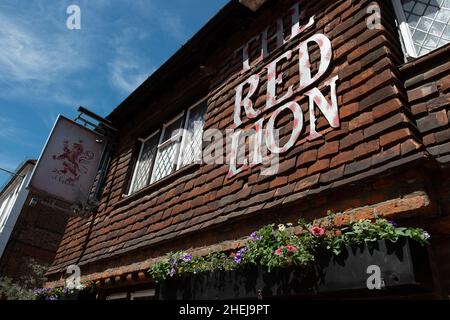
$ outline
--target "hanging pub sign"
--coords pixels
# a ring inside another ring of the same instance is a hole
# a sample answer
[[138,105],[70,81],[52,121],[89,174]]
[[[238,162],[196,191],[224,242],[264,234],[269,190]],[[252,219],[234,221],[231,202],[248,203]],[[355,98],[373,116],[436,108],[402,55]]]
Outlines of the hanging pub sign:
[[[245,80],[235,88],[234,132],[232,142],[229,178],[253,166],[261,164],[264,156],[261,152],[263,146],[273,155],[279,155],[287,152],[296,144],[305,127],[305,117],[298,101],[292,98],[299,95],[307,98],[309,105],[308,110],[310,122],[309,132],[306,140],[311,141],[322,136],[317,130],[316,125],[317,120],[316,111],[320,111],[332,128],[340,128],[340,122],[336,86],[339,79],[338,75],[323,80],[330,68],[333,56],[332,42],[325,34],[319,33],[311,36],[300,43],[297,47],[287,50],[265,66],[261,72],[247,75]],[[269,57],[273,51],[280,48],[311,29],[315,24],[315,16],[310,17],[305,24],[300,23],[304,16],[299,3],[292,6],[288,13],[291,23],[289,30],[289,37],[285,35],[283,17],[277,19],[275,23],[269,26],[260,34],[252,38],[240,48],[237,52],[242,60],[242,75],[250,73],[256,66]],[[255,133],[253,159],[238,159],[242,138],[249,121],[253,121],[252,129]],[[296,86],[292,85],[281,93],[279,89],[284,84],[283,73],[278,71],[281,65],[291,61],[296,57],[299,82]],[[284,145],[280,143],[275,125],[279,116],[287,112],[292,113],[293,117],[292,131],[288,140]],[[258,98],[257,93],[266,77],[267,81],[265,88],[265,104],[262,108],[254,109],[254,102]],[[318,46],[319,59],[316,70],[313,75],[312,64],[309,49],[313,45]],[[260,55],[252,60],[250,56],[251,48],[259,43]],[[269,28],[275,29],[274,34],[269,38]],[[274,43],[275,47],[269,48],[269,43]],[[263,119],[268,113],[268,120]],[[329,92],[329,96],[323,92]]]
[[36,193],[45,195],[55,199],[63,201],[71,205],[75,204],[84,205],[87,201],[95,180],[104,149],[104,144],[102,141],[102,137],[91,130],[62,116],[59,116],[43,150],[36,166],[28,187]]

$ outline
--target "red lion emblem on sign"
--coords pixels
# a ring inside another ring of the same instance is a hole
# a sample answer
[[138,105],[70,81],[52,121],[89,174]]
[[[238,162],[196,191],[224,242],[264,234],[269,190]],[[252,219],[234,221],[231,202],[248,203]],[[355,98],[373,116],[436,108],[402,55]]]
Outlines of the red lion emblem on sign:
[[53,170],[53,172],[66,177],[66,182],[73,183],[79,180],[81,175],[85,174],[89,171],[87,166],[94,157],[94,153],[90,151],[84,151],[83,141],[79,141],[78,143],[73,143],[72,148],[69,147],[69,141],[65,140],[63,143],[63,153],[59,155],[54,155],[51,157],[55,160],[59,160],[62,161],[62,168]]

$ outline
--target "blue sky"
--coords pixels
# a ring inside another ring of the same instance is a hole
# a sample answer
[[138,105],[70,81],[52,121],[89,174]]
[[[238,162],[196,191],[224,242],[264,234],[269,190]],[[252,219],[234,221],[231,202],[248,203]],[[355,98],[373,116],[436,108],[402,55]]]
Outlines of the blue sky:
[[[37,158],[58,114],[63,114],[71,118],[76,117],[76,109],[81,105],[104,116],[108,114],[191,37],[229,1],[227,0],[70,0],[32,0],[28,1],[2,0],[0,7],[0,167],[14,171],[24,160]],[[70,30],[66,27],[67,7],[74,4],[81,8],[81,30]],[[0,171],[0,187],[10,177]]]

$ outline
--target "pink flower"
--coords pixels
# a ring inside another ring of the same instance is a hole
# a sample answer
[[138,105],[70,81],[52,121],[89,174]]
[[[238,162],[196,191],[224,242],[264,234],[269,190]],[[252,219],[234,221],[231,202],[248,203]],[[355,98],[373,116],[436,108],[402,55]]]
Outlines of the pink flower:
[[298,251],[296,250],[298,249],[294,246],[286,246],[285,248],[290,252]]
[[323,228],[317,227],[319,226],[315,226],[310,229],[311,233],[315,236],[319,236],[320,237],[324,235],[325,233],[325,229]]
[[282,253],[283,249],[286,249],[289,253],[294,252],[298,250],[295,246],[291,246],[287,245],[289,246],[283,246],[279,248],[275,251],[275,255],[280,256]]

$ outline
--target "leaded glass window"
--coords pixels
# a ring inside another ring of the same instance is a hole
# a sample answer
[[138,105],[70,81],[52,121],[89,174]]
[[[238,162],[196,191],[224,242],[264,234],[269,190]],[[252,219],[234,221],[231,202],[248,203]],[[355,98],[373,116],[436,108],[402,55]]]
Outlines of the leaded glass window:
[[158,147],[158,152],[157,157],[155,161],[154,169],[152,177],[152,182],[158,181],[176,171],[177,167],[177,162],[179,154],[183,129],[182,131],[183,121],[183,117],[181,116],[175,120],[164,127],[160,143]]
[[206,103],[200,103],[188,111],[185,134],[183,138],[183,147],[180,166],[182,167],[193,163],[197,163],[201,161],[202,153],[203,131],[204,122],[204,118],[206,110]]
[[158,145],[159,137],[158,133],[155,133],[146,140],[142,140],[141,151],[136,165],[135,174],[133,180],[131,192],[135,192],[140,190],[145,187],[150,183],[151,175],[156,154]]
[[164,125],[162,129],[145,139],[140,140],[140,150],[133,174],[129,190],[129,194],[136,192],[166,177],[185,166],[201,161],[202,152],[204,119],[207,107],[206,102],[201,102],[188,109],[185,113],[181,114]]
[[[408,25],[409,30],[402,32],[402,36],[407,53],[412,57],[416,57],[424,55],[438,48],[450,43],[450,0],[393,0],[400,23],[404,23]],[[402,12],[399,12],[399,6],[401,6]]]

